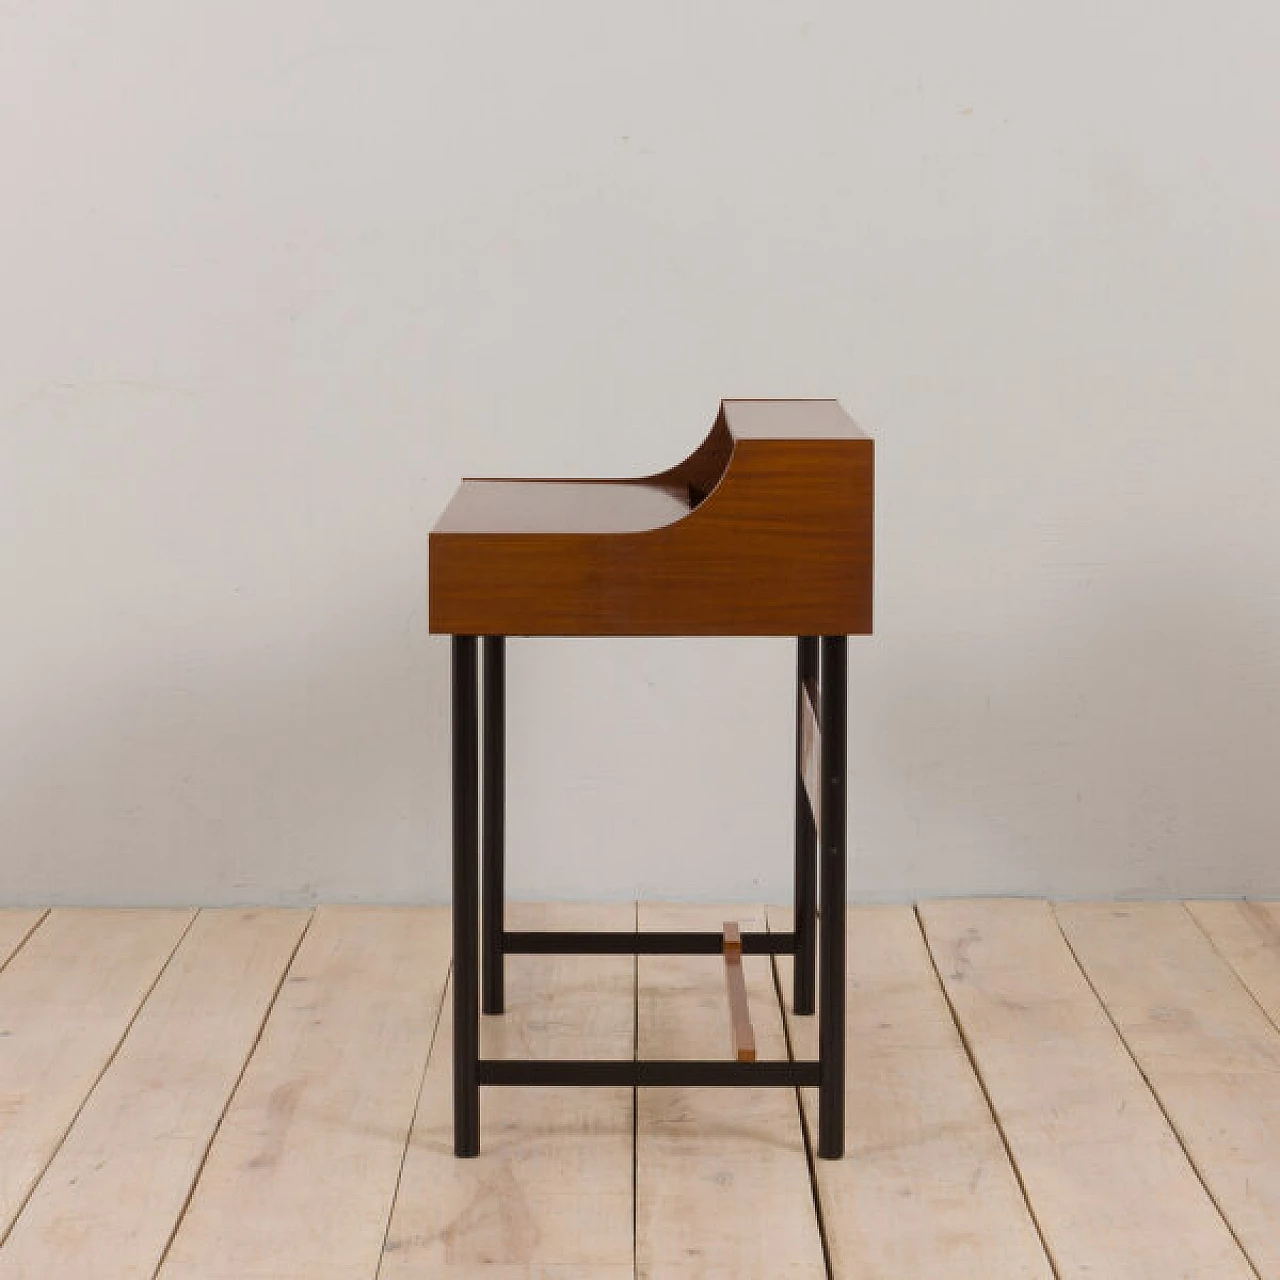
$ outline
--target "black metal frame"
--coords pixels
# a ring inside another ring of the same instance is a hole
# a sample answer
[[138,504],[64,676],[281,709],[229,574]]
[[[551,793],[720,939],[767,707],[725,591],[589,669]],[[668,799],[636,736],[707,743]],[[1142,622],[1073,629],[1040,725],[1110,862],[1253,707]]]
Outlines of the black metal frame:
[[[502,952],[507,954],[721,955],[724,948],[724,933],[703,931],[635,933],[566,930],[550,932],[526,931],[507,932],[503,935]],[[795,950],[794,933],[741,933],[744,954],[792,954]]]
[[501,1015],[504,1009],[504,977],[503,954],[506,949],[504,932],[505,770],[505,637],[491,636],[484,639],[483,754],[483,841],[482,880],[483,1012],[488,1015]]
[[478,948],[476,923],[478,908],[477,858],[478,830],[477,644],[474,636],[454,636],[452,646],[453,900],[453,995],[454,1043],[453,1079],[454,1093],[455,1154],[461,1158],[479,1155],[479,1083],[476,1068],[479,1056],[479,1023],[477,981]]
[[701,1087],[820,1086],[821,1064],[817,1061],[765,1061],[749,1062],[702,1060],[535,1060],[481,1059],[477,1064],[479,1083],[509,1086],[581,1085],[586,1086]]
[[[680,1061],[492,1060],[479,1057],[480,959],[483,951],[483,1008],[486,1015],[503,1012],[503,965],[507,954],[719,954],[724,942],[720,932],[642,933],[507,931],[504,922],[505,768],[505,636],[484,636],[483,709],[478,698],[478,637],[453,636],[452,665],[453,813],[453,973],[455,1154],[461,1158],[479,1155],[480,1085],[681,1086],[817,1086],[819,1098],[818,1156],[839,1159],[844,1151],[847,646],[846,636],[797,638],[796,735],[795,923],[793,932],[742,934],[745,954],[794,955],[794,1013],[813,1014],[816,970],[819,1008],[819,1055],[817,1061]],[[817,688],[821,743],[819,813],[815,814],[803,776],[802,727],[808,688]],[[818,894],[822,905],[822,928],[818,928]],[[483,727],[483,770],[480,755],[480,723]],[[483,846],[479,827],[483,803]]]
[[796,1015],[812,1015],[815,1010],[815,988],[817,925],[817,816],[813,813],[803,777],[803,737],[802,728],[808,684],[819,685],[819,646],[817,637],[798,637],[797,654],[795,729],[796,762],[795,771],[795,863],[794,896],[795,963],[793,971],[793,1010]]

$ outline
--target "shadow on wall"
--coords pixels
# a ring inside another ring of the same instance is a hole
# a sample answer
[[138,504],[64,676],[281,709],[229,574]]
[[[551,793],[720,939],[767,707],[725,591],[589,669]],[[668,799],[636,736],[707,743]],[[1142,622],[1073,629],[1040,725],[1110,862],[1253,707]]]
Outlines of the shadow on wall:
[[67,711],[59,715],[53,691],[21,735],[22,750],[0,770],[0,903],[292,903],[331,900],[440,901],[448,894],[447,643],[425,643],[425,601],[407,621],[404,611],[366,618],[345,632],[282,636],[275,646],[260,644],[252,656],[205,655],[168,670],[141,667],[111,689],[66,698]]
[[970,894],[1166,897],[1207,896],[1280,896],[1280,624],[1272,595],[1224,575],[1217,581],[1117,568],[1106,588],[1077,597],[1091,604],[1029,636],[1025,631],[1000,644],[999,603],[983,617],[982,601],[965,606],[975,631],[957,636],[939,628],[927,645],[883,627],[876,641],[868,721],[853,727],[851,815],[856,853],[851,879],[855,895],[873,900]]

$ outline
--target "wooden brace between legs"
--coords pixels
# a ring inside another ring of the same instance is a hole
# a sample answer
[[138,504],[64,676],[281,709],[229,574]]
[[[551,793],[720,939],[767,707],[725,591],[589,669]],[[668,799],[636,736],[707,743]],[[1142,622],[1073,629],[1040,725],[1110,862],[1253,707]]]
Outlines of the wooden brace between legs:
[[742,937],[737,921],[724,922],[723,947],[726,969],[726,980],[731,1026],[732,1049],[737,1062],[756,1062],[756,1046],[750,1015],[742,959]]

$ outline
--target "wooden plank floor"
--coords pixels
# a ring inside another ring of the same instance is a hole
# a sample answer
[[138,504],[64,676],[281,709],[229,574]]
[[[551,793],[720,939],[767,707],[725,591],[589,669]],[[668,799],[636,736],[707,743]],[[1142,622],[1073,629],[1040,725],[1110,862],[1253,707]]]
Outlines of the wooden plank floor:
[[[647,1088],[638,1091],[636,1153],[636,1272],[639,1280],[689,1280],[709,1276],[819,1280],[826,1273],[794,1089],[772,1088],[687,1089]],[[731,1040],[723,960],[713,956],[640,956],[638,1008],[640,1058],[729,1058]],[[769,958],[745,955],[743,965],[760,1060],[786,1058],[787,1051]],[[764,929],[764,907],[689,907],[642,904],[639,913],[640,930],[715,929],[734,918],[746,929]]]
[[[787,1090],[485,1089],[480,1159],[451,1157],[448,911],[428,909],[0,911],[0,1280],[101,1277],[105,1280],[690,1280],[694,1277],[835,1277],[860,1280],[1280,1280],[1280,905],[1255,903],[1071,904],[976,899],[849,911],[848,1144],[844,1162],[813,1160],[816,1099]],[[519,957],[508,960],[506,1016],[482,1019],[484,1053],[512,1057],[731,1057],[723,968],[716,957]],[[512,906],[517,928],[717,929],[726,918],[765,927],[763,907]],[[748,956],[744,968],[760,1058],[814,1053],[815,1021],[790,1014],[791,961]],[[788,929],[788,913],[769,910],[768,928]]]

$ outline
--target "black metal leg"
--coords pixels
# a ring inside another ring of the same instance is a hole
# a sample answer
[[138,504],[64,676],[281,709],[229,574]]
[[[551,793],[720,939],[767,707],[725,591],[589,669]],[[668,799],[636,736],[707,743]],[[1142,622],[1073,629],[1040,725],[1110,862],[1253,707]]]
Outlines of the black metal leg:
[[817,681],[819,666],[819,646],[817,637],[801,636],[797,640],[795,850],[794,912],[795,951],[793,974],[793,1009],[797,1015],[810,1015],[814,1013],[817,913],[817,829],[803,776],[803,721],[807,697],[806,683]]
[[482,791],[483,818],[482,829],[482,1010],[487,1015],[501,1015],[504,1009],[504,848],[505,792],[505,637],[489,636],[484,639]]
[[845,1106],[846,936],[845,932],[847,877],[846,838],[847,737],[847,637],[823,636],[821,643],[821,812],[819,825],[821,894],[819,1050],[820,1067],[818,1156],[829,1159],[842,1158],[844,1150]]
[[475,636],[453,636],[452,649],[453,913],[453,975],[454,1059],[453,1065],[455,1156],[472,1157],[479,1155],[479,1020],[477,983],[478,955],[478,805],[477,642]]

